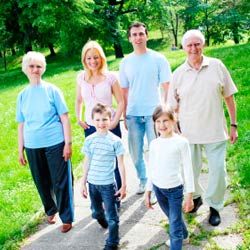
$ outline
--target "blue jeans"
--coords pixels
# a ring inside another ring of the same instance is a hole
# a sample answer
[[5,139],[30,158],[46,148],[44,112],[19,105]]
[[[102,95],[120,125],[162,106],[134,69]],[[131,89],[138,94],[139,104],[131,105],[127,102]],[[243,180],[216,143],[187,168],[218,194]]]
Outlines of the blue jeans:
[[182,240],[188,237],[188,232],[182,216],[182,212],[183,190],[183,185],[178,186],[173,188],[165,189],[160,188],[154,185],[153,186],[156,197],[160,206],[162,210],[167,216],[169,220],[170,230],[170,250],[181,250],[182,248]]
[[[116,198],[115,196],[116,188],[115,184],[105,185],[96,185],[89,183],[89,191],[91,203],[92,217],[95,219],[102,219],[106,218],[108,223],[108,227],[109,233],[108,237],[106,240],[106,245],[109,246],[117,246],[119,243],[119,219],[116,204]],[[104,211],[102,203],[103,205],[104,202],[105,211]]]
[[153,123],[152,116],[133,116],[127,115],[126,118],[126,122],[128,129],[128,140],[129,152],[137,172],[137,175],[140,180],[141,185],[142,184],[146,184],[147,180],[145,162],[143,155],[144,139],[145,133],[147,137],[148,145],[155,137],[154,125]]

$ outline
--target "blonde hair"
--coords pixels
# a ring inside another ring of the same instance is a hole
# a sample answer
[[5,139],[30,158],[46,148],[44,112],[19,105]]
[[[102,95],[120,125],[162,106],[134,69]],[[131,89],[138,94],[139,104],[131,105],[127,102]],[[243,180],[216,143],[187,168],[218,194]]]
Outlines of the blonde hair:
[[90,41],[86,43],[83,48],[82,51],[81,57],[82,63],[86,72],[87,80],[92,76],[92,72],[88,67],[85,60],[86,60],[86,54],[89,50],[93,49],[97,50],[98,53],[101,59],[101,66],[99,70],[98,71],[99,73],[104,74],[107,70],[107,62],[106,57],[102,48],[99,43],[98,43],[95,41]]
[[41,63],[42,65],[42,75],[45,72],[46,68],[46,62],[45,57],[42,53],[33,51],[29,51],[28,53],[23,56],[22,61],[22,70],[27,76],[27,69],[31,61],[37,61]]

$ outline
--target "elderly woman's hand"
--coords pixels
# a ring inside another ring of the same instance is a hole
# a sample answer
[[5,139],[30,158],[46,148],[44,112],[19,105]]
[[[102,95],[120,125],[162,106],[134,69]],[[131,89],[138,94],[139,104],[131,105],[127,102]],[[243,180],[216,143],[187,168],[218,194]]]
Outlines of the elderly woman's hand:
[[63,152],[63,156],[65,161],[69,160],[71,157],[72,153],[72,149],[71,145],[72,147],[71,143],[65,143],[64,149]]
[[24,166],[25,165],[27,164],[27,161],[24,154],[24,153],[23,149],[20,153],[19,151],[19,155],[18,159],[20,164]]

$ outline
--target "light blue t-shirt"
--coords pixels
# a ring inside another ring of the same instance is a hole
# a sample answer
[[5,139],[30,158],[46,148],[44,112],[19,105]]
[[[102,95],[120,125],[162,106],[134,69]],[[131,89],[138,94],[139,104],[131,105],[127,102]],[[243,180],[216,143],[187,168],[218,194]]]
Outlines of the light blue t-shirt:
[[119,73],[120,75],[120,84],[122,88],[129,88],[128,97],[127,111],[127,115],[138,116],[151,116],[156,106],[160,104],[160,90],[159,85],[165,82],[169,82],[171,77],[171,71],[170,66],[168,62],[165,57],[161,54],[152,50],[148,49],[146,53],[139,55],[132,53],[130,54],[121,61]]
[[89,167],[87,179],[89,183],[97,185],[108,185],[114,183],[115,179],[114,174],[116,156],[123,155],[125,151],[120,138],[111,132],[104,135],[96,132],[86,138],[83,146],[82,151],[89,159]]
[[60,120],[60,115],[69,112],[65,102],[62,92],[55,86],[51,84],[46,82],[42,82],[41,84],[35,86],[29,85],[19,93],[17,100],[16,120],[20,123],[24,123],[24,146],[27,148],[40,148],[52,146],[60,143],[64,141],[64,137],[62,124]]

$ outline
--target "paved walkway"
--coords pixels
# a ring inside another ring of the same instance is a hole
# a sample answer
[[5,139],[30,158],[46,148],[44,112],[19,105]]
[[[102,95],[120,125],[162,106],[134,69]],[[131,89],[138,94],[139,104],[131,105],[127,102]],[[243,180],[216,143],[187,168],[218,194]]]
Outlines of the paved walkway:
[[[138,183],[135,170],[127,153],[125,159],[127,174],[127,197],[122,203],[120,214],[120,229],[121,245],[120,249],[136,250],[153,249],[163,250],[168,249],[164,244],[168,236],[164,227],[168,222],[157,204],[154,210],[147,210],[144,204],[143,196],[139,196],[135,194]],[[56,249],[65,250],[76,249],[97,250],[102,249],[107,235],[107,230],[102,229],[96,221],[91,218],[90,207],[90,201],[82,198],[79,192],[79,181],[75,186],[75,220],[72,230],[66,234],[62,234],[59,229],[61,225],[59,217],[55,225],[49,225],[45,224],[41,225],[38,232],[27,239],[21,249],[26,250],[58,250]],[[230,234],[230,229],[237,221],[237,209],[234,203],[226,206],[221,214],[222,222],[219,226],[215,228],[209,225],[207,221],[208,211],[208,207],[205,203],[198,211],[197,216],[189,216],[190,223],[189,228],[191,234],[191,243],[196,245],[189,245],[183,249],[189,250],[208,249],[236,249],[238,244],[241,244],[242,240],[241,236],[236,234]],[[200,180],[204,183],[207,183],[207,173],[203,173]],[[127,138],[126,131],[122,131],[124,140]],[[231,196],[227,192],[227,199]]]

